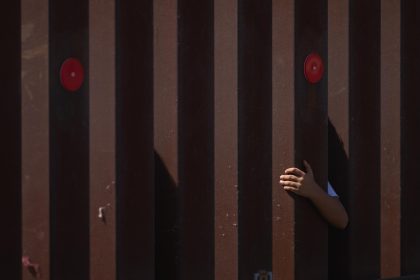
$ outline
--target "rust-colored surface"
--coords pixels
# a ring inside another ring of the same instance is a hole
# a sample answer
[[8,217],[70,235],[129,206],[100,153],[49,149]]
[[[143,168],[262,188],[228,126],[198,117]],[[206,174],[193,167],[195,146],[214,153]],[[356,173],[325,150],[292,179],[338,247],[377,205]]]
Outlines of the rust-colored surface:
[[400,156],[400,67],[400,0],[381,1],[381,179],[381,278],[400,277],[400,194],[401,186],[400,165],[401,163]]
[[177,66],[177,1],[169,0],[156,0],[153,7],[154,16],[154,137],[155,159],[155,207],[156,211],[155,216],[156,244],[155,248],[156,258],[156,279],[179,279],[178,269],[179,265],[179,213],[178,162],[178,115]]
[[165,0],[156,0],[154,3],[154,132],[154,144],[156,152],[161,156],[171,176],[176,183],[178,182],[178,138],[177,115],[178,111],[177,106],[177,102],[178,98],[177,93],[177,1]]
[[90,279],[116,280],[116,261],[115,218],[116,214],[115,195],[116,191],[115,154],[115,26],[115,7],[113,1],[89,0],[89,6],[90,15],[89,20],[89,44],[90,54],[89,58],[90,96],[89,102],[90,118],[90,215]]
[[273,84],[272,95],[272,163],[272,228],[272,267],[274,280],[288,279],[295,280],[295,227],[294,202],[292,197],[288,193],[283,190],[279,184],[279,177],[284,170],[289,167],[294,165],[294,152],[295,144],[294,125],[295,121],[294,114],[294,7],[294,0],[277,0],[272,2],[273,5],[272,10],[272,70],[272,86]]
[[328,76],[328,116],[330,120],[336,128],[337,132],[343,140],[344,149],[348,155],[349,143],[348,138],[349,133],[348,114],[348,94],[349,90],[348,77],[348,71],[349,63],[348,54],[349,34],[348,30],[349,26],[348,23],[349,17],[348,0],[338,1],[333,0],[328,3]]
[[[349,145],[349,52],[349,5],[348,0],[342,1],[329,1],[328,6],[328,115],[329,119],[328,138],[328,179],[340,197],[341,201],[347,209],[349,201],[348,167]],[[349,261],[348,256],[348,230],[343,231],[330,228],[329,233],[329,277],[332,279],[339,279],[348,274]]]
[[[49,81],[48,58],[48,1],[33,1],[23,0],[21,4],[22,20],[21,18],[22,30],[21,38],[22,42],[22,87],[22,174],[22,256],[28,256],[31,262],[39,265],[39,272],[42,279],[50,279],[49,256],[50,245],[49,232],[49,95],[48,85]],[[35,279],[27,267],[22,268],[22,280]]]
[[216,0],[214,4],[215,48],[214,52],[215,94],[215,164],[215,234],[215,280],[238,279],[238,229],[237,225],[238,221],[238,181],[237,144],[238,138],[237,97],[237,1],[227,0]]

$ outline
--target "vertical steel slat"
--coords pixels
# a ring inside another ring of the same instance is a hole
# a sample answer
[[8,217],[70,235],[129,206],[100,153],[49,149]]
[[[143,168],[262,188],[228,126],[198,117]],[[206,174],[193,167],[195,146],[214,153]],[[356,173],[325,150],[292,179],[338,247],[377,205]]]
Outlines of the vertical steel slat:
[[178,124],[178,129],[180,200],[180,243],[182,247],[180,251],[180,267],[181,279],[185,280],[194,279],[214,279],[214,59],[214,34],[213,1],[178,0]]
[[237,87],[237,1],[215,0],[214,5],[214,40],[215,52],[214,62],[215,88],[214,92],[215,111],[214,115],[215,119],[215,152],[215,213],[215,280],[238,279],[238,226],[238,207],[237,203],[238,191],[237,136],[238,132]]
[[355,0],[350,2],[350,11],[349,24],[350,34],[349,49],[350,59],[349,102],[350,124],[349,146],[350,202],[348,206],[350,223],[349,228],[349,273],[351,279],[375,279],[380,277],[380,165],[380,50],[380,0],[369,1]]
[[294,126],[295,122],[294,113],[294,34],[294,0],[277,0],[272,2],[272,93],[272,208],[273,222],[272,235],[273,241],[272,248],[272,267],[274,280],[286,279],[295,280],[295,229],[294,225],[295,221],[294,202],[292,197],[283,190],[279,184],[279,177],[284,170],[289,167],[294,165],[294,155],[295,143]]
[[154,209],[155,205],[154,184],[153,126],[153,0],[144,1],[128,0],[130,1],[116,1],[116,124],[116,168],[117,230],[116,234],[117,246],[117,279],[123,280],[146,279],[155,279],[155,256],[154,252],[155,236]]
[[400,276],[400,206],[401,177],[400,168],[401,164],[400,153],[400,93],[401,95],[400,86],[400,20],[400,10],[401,0],[381,1],[381,115],[381,228],[381,278],[387,278]]
[[[88,2],[80,0],[70,2],[56,1],[49,1],[49,116],[50,132],[49,137],[50,151],[49,155],[50,175],[50,234],[51,244],[50,249],[51,279],[58,279],[62,280],[73,279],[85,280],[89,279],[89,75],[88,45],[89,41],[88,26]],[[60,82],[61,77],[60,73],[63,62],[70,57],[78,59],[84,68],[84,80],[80,89],[73,92],[66,90]]]
[[0,50],[4,56],[3,65],[0,69],[0,81],[2,85],[2,100],[0,103],[0,125],[2,132],[2,137],[0,137],[0,168],[2,171],[2,191],[0,203],[0,210],[3,214],[0,247],[0,266],[2,277],[13,280],[21,278],[21,239],[22,235],[21,220],[21,113],[21,92],[20,90],[21,82],[21,8],[20,1],[13,1],[11,2],[4,2],[0,10],[0,35],[2,39]]
[[50,279],[49,256],[50,243],[49,224],[49,91],[48,46],[48,1],[27,1],[21,1],[22,25],[22,32],[21,37],[22,45],[22,79],[21,83],[22,95],[22,225],[22,256],[27,257],[32,264],[38,265],[38,276],[36,271],[31,271],[32,266],[23,267],[22,279],[34,279],[34,275],[43,279]]
[[[327,48],[327,0],[310,1],[295,1],[295,108],[295,165],[303,170],[303,160],[307,161],[313,168],[315,179],[322,188],[326,189],[327,177],[327,93],[328,70],[325,66],[323,78],[317,83],[311,84],[305,79],[303,71],[306,58],[311,53],[318,53],[322,59],[324,66],[328,65]],[[295,202],[295,268],[296,279],[327,279],[328,269],[328,229],[326,223],[306,198],[296,197]]]
[[272,122],[272,74],[272,46],[271,42],[272,30],[272,5],[271,1],[238,0],[238,169],[239,173],[238,180],[239,192],[238,197],[239,217],[238,221],[239,229],[238,237],[239,241],[239,279],[250,279],[261,270],[272,271],[272,209],[271,205],[272,189],[271,167],[272,163],[272,136],[271,132]]
[[89,101],[90,119],[90,206],[90,279],[116,280],[116,251],[115,228],[115,213],[116,209],[115,200],[115,183],[116,179],[115,168],[115,40],[115,5],[113,1],[89,0],[89,57],[90,97]]
[[348,82],[349,66],[349,15],[348,0],[340,1],[330,0],[328,3],[328,70],[328,115],[330,120],[335,127],[343,141],[344,149],[348,154],[348,131],[349,127],[348,118],[348,106],[349,80]]
[[[341,201],[347,210],[349,203],[349,177],[348,173],[349,155],[349,1],[335,1],[333,0],[328,2],[328,115],[329,119],[328,138],[328,179],[338,194]],[[344,279],[350,275],[348,271],[349,265],[348,251],[349,233],[348,228],[344,230],[338,230],[330,227],[329,234],[329,277],[332,279]]]
[[154,93],[155,106],[154,113],[154,128],[155,134],[154,141],[156,150],[164,160],[173,179],[177,184],[178,180],[177,163],[178,165],[177,146],[178,141],[177,102],[178,99],[177,92],[177,1],[163,0],[155,0],[154,5]]
[[401,2],[401,110],[401,204],[401,275],[420,274],[420,244],[419,240],[420,232],[420,211],[418,198],[420,197],[420,191],[418,177],[418,173],[420,169],[420,164],[419,160],[420,156],[420,135],[419,131],[420,115],[420,96],[418,93],[419,65],[420,61],[418,53],[420,46],[420,31],[419,26],[420,2],[411,0],[405,0]]
[[155,0],[153,9],[154,15],[154,135],[155,161],[155,206],[156,212],[155,216],[156,240],[156,279],[179,279],[179,249],[178,245],[179,239],[179,213],[178,146],[178,127],[177,56],[177,1],[167,0]]

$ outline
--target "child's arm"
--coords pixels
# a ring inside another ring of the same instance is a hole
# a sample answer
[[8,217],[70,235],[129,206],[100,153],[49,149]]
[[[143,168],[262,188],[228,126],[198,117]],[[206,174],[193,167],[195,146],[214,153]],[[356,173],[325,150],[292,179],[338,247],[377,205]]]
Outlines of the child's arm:
[[305,160],[304,162],[307,172],[307,173],[295,167],[286,169],[284,174],[280,176],[280,183],[286,191],[291,191],[297,194],[305,197],[311,200],[321,214],[329,223],[338,228],[343,229],[348,225],[348,214],[338,198],[329,196],[315,181],[311,167]]

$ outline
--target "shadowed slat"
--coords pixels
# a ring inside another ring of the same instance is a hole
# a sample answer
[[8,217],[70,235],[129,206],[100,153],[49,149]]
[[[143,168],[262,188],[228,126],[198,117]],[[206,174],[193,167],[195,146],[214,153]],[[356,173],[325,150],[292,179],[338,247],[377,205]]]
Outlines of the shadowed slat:
[[[296,0],[295,5],[295,166],[303,169],[303,160],[307,160],[313,168],[315,179],[322,188],[326,189],[327,177],[327,93],[328,70],[325,66],[324,77],[316,84],[310,84],[305,78],[303,72],[305,59],[312,52],[318,53],[322,58],[324,65],[328,66],[327,47],[327,0],[310,1]],[[295,197],[295,279],[327,279],[328,269],[328,232],[327,224],[308,200],[302,197]]]
[[365,1],[361,0],[352,0],[350,4],[349,28],[350,32],[349,51],[350,56],[349,105],[350,120],[349,149],[349,177],[350,201],[348,205],[349,219],[349,238],[348,242],[349,250],[349,273],[350,279],[362,280],[367,279],[376,279],[380,277],[380,168],[380,57],[380,0]]
[[253,275],[261,270],[271,271],[272,261],[272,208],[271,204],[272,180],[271,164],[272,138],[271,132],[272,124],[272,74],[272,46],[271,42],[272,30],[272,10],[271,1],[241,0],[238,5],[238,148],[239,194],[238,198],[239,216],[239,256],[239,279],[252,279]]
[[[56,280],[68,280],[72,279],[89,280],[89,75],[88,44],[89,40],[88,27],[88,2],[83,0],[68,1],[49,1],[49,93],[50,155],[50,231],[51,245],[50,249],[51,279]],[[60,83],[60,70],[63,63],[69,57],[79,59],[84,68],[85,79],[80,89],[74,92],[67,91]]]
[[21,239],[22,235],[21,230],[21,123],[21,93],[20,89],[21,83],[21,10],[20,1],[12,1],[10,2],[3,2],[0,9],[0,35],[2,39],[0,50],[3,55],[3,67],[0,68],[0,80],[2,87],[2,100],[0,103],[0,126],[2,133],[2,137],[0,137],[0,170],[2,170],[2,192],[0,202],[0,211],[4,214],[2,219],[3,229],[0,234],[0,267],[3,278],[13,280],[21,278]]
[[419,58],[420,40],[420,1],[405,0],[401,2],[401,125],[401,203],[401,275],[420,274],[420,214],[420,206],[419,202],[420,192],[418,176],[420,168],[420,134],[419,130],[420,116],[420,97],[418,89],[420,57]]
[[178,129],[180,200],[180,247],[180,267],[181,279],[186,280],[199,278],[205,280],[214,279],[214,32],[213,1],[178,0],[178,110]]
[[117,222],[117,280],[154,279],[155,275],[155,222],[154,165],[153,142],[153,1],[122,0],[116,2],[116,115],[116,154]]

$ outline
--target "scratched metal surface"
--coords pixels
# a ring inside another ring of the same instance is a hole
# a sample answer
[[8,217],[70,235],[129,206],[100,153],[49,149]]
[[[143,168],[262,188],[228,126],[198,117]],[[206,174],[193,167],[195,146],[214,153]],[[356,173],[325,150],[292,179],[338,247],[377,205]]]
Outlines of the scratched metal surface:
[[116,278],[116,232],[115,228],[116,206],[115,135],[115,78],[115,1],[108,1],[90,0],[89,5],[89,31],[90,97],[89,101],[90,111],[90,152],[90,232],[90,279],[96,279],[111,280]]
[[31,271],[31,266],[27,267],[23,266],[22,279],[33,279],[34,275],[46,279],[50,279],[50,258],[49,191],[49,86],[48,51],[48,1],[21,1],[22,25],[22,50],[21,54],[22,62],[22,88],[22,121],[22,209],[22,257],[28,257],[31,263],[38,266],[37,271]]

